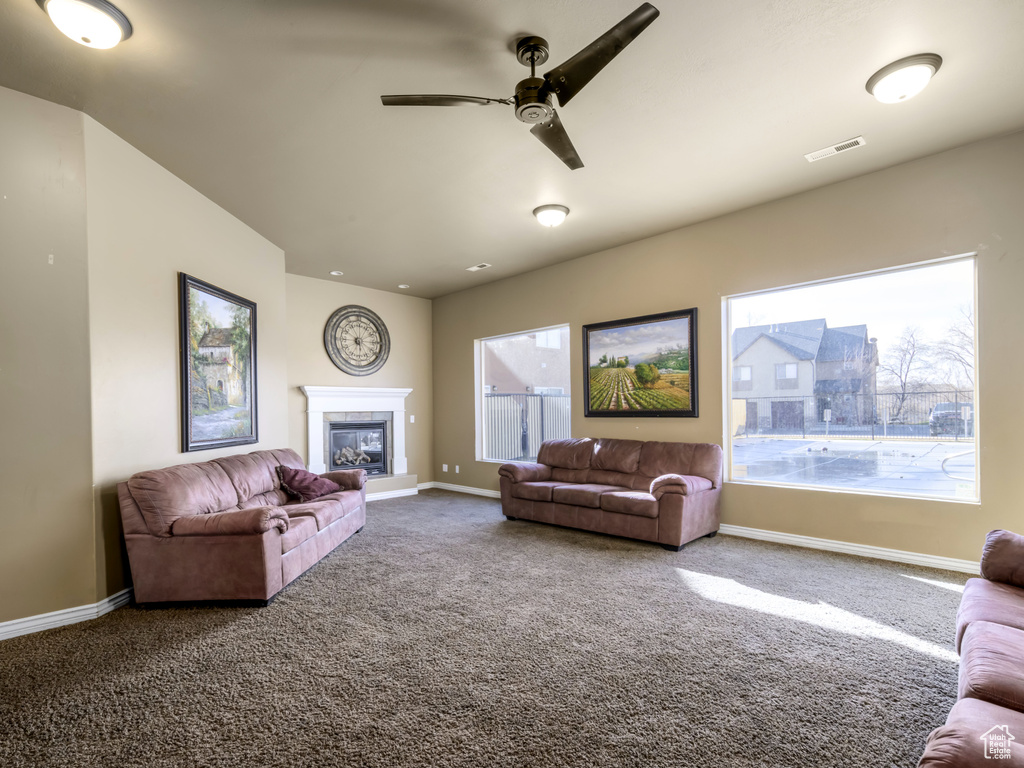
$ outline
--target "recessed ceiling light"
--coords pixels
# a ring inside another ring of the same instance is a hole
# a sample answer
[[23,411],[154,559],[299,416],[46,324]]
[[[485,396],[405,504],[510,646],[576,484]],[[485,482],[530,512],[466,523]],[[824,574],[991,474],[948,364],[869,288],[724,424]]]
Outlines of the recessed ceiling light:
[[397,286],[401,289],[407,289],[411,287],[407,284],[401,284]]
[[474,272],[489,268],[493,265],[486,263],[481,263],[467,268],[466,267],[467,271],[472,271]]
[[911,98],[921,92],[928,84],[931,78],[941,66],[942,58],[933,52],[906,57],[890,64],[876,72],[866,83],[866,90],[882,103],[897,103]]
[[132,27],[126,16],[117,8],[105,0],[36,0],[58,29],[72,40],[88,47],[108,50],[132,35]]
[[550,204],[540,206],[533,210],[533,214],[541,225],[548,227],[555,227],[560,225],[565,219],[570,210],[565,205]]
[[342,271],[334,270],[329,273],[330,275],[335,276],[342,276],[344,273]]

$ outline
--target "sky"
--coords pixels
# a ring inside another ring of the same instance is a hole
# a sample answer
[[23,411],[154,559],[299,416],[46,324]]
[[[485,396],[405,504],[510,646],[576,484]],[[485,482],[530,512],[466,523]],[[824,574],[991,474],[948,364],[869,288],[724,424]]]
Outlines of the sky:
[[229,328],[233,326],[232,309],[235,305],[228,302],[214,295],[203,292],[193,292],[193,300],[197,299],[205,303],[210,313],[216,322],[216,327],[223,328]]
[[628,354],[631,358],[631,362],[638,361],[641,357],[655,354],[658,348],[674,348],[681,343],[686,348],[688,340],[688,319],[683,318],[652,323],[590,332],[589,343],[590,366],[596,366],[602,355],[621,357]]
[[907,326],[915,326],[927,342],[940,341],[950,325],[961,318],[960,308],[974,306],[974,262],[968,259],[958,261],[840,281],[730,299],[730,328],[824,318],[829,328],[866,324],[869,337],[877,337],[880,356],[898,340]]

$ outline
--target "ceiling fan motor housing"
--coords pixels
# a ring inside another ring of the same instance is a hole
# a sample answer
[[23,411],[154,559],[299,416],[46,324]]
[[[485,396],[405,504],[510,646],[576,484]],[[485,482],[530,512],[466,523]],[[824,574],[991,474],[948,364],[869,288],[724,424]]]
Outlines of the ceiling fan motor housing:
[[535,77],[523,79],[516,87],[515,100],[515,113],[518,120],[530,124],[537,124],[547,122],[554,114],[554,109],[551,102],[551,94],[546,90],[544,79]]

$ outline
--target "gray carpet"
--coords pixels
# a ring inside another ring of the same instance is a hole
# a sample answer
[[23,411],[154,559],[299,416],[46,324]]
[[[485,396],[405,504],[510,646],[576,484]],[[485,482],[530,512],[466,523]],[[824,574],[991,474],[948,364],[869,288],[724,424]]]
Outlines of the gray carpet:
[[665,766],[914,766],[929,731],[942,722],[954,700],[957,668],[950,643],[959,593],[932,582],[964,583],[960,575],[720,536],[695,542],[678,554],[647,544],[501,518],[498,501],[432,490],[419,496],[371,503],[366,528],[285,590],[268,608],[121,609],[100,619],[0,643],[0,766],[435,766],[454,767]]

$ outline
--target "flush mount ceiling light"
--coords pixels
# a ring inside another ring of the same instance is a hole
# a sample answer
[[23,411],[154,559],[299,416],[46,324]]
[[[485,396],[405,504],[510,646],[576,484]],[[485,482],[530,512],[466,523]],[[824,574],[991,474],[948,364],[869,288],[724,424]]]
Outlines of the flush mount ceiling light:
[[550,204],[537,207],[533,210],[533,214],[541,225],[548,227],[555,227],[560,225],[565,219],[570,210],[565,205]]
[[928,84],[931,78],[940,68],[943,59],[933,52],[905,57],[884,67],[874,74],[866,83],[866,90],[882,103],[897,103],[911,98],[921,92]]
[[109,49],[131,36],[133,28],[126,16],[117,8],[105,0],[36,0],[59,30],[74,41],[86,46],[99,49]]

